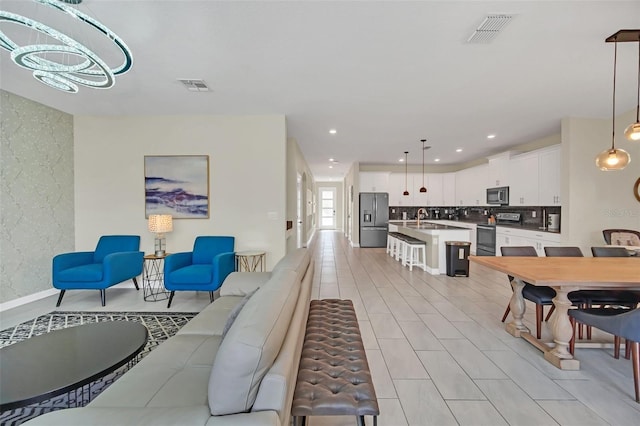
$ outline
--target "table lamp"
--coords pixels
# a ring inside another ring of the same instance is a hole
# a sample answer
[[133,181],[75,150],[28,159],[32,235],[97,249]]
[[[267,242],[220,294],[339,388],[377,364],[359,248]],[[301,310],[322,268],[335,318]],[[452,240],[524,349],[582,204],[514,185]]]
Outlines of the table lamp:
[[149,231],[156,234],[154,245],[155,253],[156,256],[164,256],[166,253],[165,249],[166,245],[164,233],[173,231],[172,220],[172,215],[149,215],[148,226]]

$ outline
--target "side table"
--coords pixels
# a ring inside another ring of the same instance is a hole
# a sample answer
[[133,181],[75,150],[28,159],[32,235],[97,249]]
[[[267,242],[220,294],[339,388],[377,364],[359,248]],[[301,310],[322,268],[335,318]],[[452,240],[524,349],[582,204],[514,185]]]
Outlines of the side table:
[[158,301],[168,299],[169,293],[164,287],[164,258],[170,254],[168,253],[164,254],[166,255],[158,256],[154,254],[144,255],[144,264],[142,280],[143,292],[144,301]]
[[251,250],[249,251],[241,251],[235,253],[236,271],[258,272],[256,271],[264,272],[265,268],[266,258],[266,251],[259,251]]

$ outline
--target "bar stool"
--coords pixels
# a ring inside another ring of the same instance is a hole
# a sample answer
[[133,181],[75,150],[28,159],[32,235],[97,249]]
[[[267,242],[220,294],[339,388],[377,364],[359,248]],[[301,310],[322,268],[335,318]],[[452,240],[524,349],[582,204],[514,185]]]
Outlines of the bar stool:
[[392,257],[394,257],[398,239],[397,240],[396,233],[394,232],[388,232],[387,236],[387,240],[386,253],[390,255]]
[[396,235],[396,245],[394,255],[395,255],[395,259],[396,261],[400,261],[406,257],[405,250],[406,252],[406,244],[408,236],[404,235],[404,234],[399,233],[397,234]]
[[412,272],[413,266],[421,267],[426,272],[426,242],[413,238],[406,242],[404,246],[403,266],[409,266],[409,270]]

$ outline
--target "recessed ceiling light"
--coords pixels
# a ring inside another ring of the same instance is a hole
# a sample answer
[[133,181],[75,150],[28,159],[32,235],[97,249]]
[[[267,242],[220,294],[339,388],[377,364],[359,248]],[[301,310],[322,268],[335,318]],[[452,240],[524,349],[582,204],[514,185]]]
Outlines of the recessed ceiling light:
[[336,160],[333,158],[329,158],[328,162],[329,161],[332,162]]
[[436,162],[439,162],[440,160],[441,159],[437,158],[433,160]]
[[331,165],[327,166],[331,169],[333,168],[333,165]]
[[402,158],[401,157],[398,161],[400,162],[404,162],[405,160]]
[[487,139],[492,139],[496,137],[496,135],[494,134],[489,134],[487,137]]
[[463,149],[462,148],[458,148],[457,150],[456,148],[456,152],[459,152],[457,153],[462,152]]
[[331,134],[335,134],[338,132],[334,129],[330,129],[329,132]]

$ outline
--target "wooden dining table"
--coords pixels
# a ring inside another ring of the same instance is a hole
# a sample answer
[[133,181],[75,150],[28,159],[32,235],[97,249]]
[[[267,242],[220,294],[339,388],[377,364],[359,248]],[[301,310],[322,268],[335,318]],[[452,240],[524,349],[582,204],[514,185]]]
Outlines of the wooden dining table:
[[[631,289],[640,290],[640,258],[636,257],[609,258],[601,257],[515,257],[469,256],[470,261],[514,277],[510,307],[513,320],[506,325],[506,331],[516,337],[522,337],[544,352],[545,359],[560,369],[575,370],[580,369],[580,363],[569,351],[569,343],[574,333],[567,313],[572,306],[567,293],[583,289]],[[553,299],[555,312],[550,321],[553,344],[548,344],[537,339],[523,323],[526,305],[522,293],[525,282],[538,286],[549,286],[555,290],[556,295]]]

